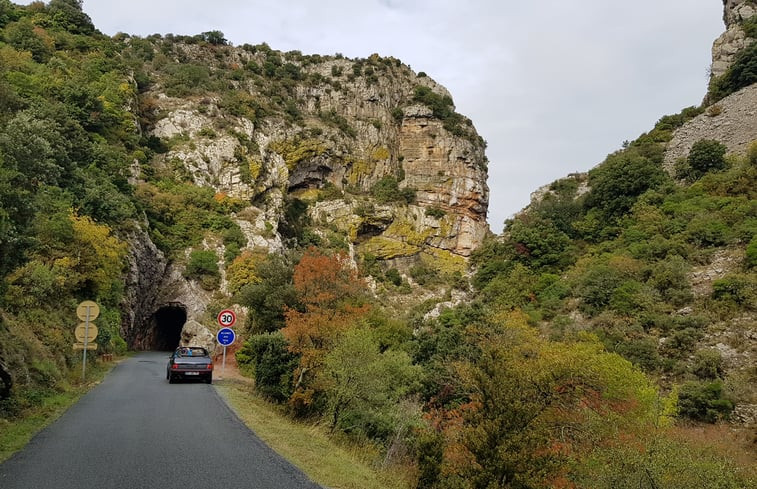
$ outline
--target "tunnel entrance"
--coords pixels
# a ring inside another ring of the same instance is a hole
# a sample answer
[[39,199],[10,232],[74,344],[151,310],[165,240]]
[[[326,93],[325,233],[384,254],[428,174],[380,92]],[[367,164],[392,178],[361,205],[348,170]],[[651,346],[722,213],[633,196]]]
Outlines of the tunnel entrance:
[[151,318],[151,325],[152,329],[150,349],[160,351],[173,351],[179,346],[182,329],[187,319],[187,315],[185,307],[179,303],[171,303],[161,307],[155,312]]

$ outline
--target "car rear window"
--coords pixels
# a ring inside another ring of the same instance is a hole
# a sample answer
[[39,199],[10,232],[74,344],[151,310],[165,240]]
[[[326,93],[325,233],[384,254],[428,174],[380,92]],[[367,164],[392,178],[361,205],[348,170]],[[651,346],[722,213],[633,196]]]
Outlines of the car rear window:
[[179,357],[200,356],[207,356],[207,351],[203,348],[181,348],[179,351]]

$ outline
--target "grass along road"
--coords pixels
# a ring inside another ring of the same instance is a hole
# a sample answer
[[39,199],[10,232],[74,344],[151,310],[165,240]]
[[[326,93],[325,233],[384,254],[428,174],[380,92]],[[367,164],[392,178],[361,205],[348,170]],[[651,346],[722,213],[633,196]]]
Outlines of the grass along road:
[[380,457],[379,451],[366,446],[348,447],[335,442],[323,427],[297,422],[281,413],[280,407],[265,400],[251,392],[251,385],[247,382],[231,380],[223,380],[215,384],[219,392],[240,418],[254,433],[274,450],[305,473],[312,480],[325,487],[336,489],[410,489],[412,476],[399,468],[380,469],[375,467]]

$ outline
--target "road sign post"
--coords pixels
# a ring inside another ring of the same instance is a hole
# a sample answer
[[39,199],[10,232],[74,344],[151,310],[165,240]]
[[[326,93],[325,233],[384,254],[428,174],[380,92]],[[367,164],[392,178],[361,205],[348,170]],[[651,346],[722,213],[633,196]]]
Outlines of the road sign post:
[[[95,350],[98,346],[88,344],[97,338],[97,328],[93,325],[90,326],[90,322],[97,318],[100,312],[99,307],[94,301],[83,301],[77,307],[76,313],[78,318],[85,322],[78,325],[75,333],[77,340],[81,341],[81,348],[83,351],[82,376],[82,381],[86,380],[85,379],[87,354],[87,350]],[[75,344],[73,349],[78,349],[79,344]]]
[[235,331],[228,327],[225,327],[218,331],[217,336],[218,343],[222,345],[223,347],[222,373],[225,373],[226,353],[227,346],[231,345],[235,339]]

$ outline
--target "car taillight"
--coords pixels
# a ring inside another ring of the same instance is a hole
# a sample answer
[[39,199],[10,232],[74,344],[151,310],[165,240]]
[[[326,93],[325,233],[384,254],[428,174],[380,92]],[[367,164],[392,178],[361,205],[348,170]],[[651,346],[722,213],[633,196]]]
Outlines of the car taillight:
[[206,368],[210,370],[213,370],[213,364],[211,363],[209,364],[208,364]]
[[179,369],[179,365],[174,363],[175,364],[172,364],[171,368],[174,369]]

